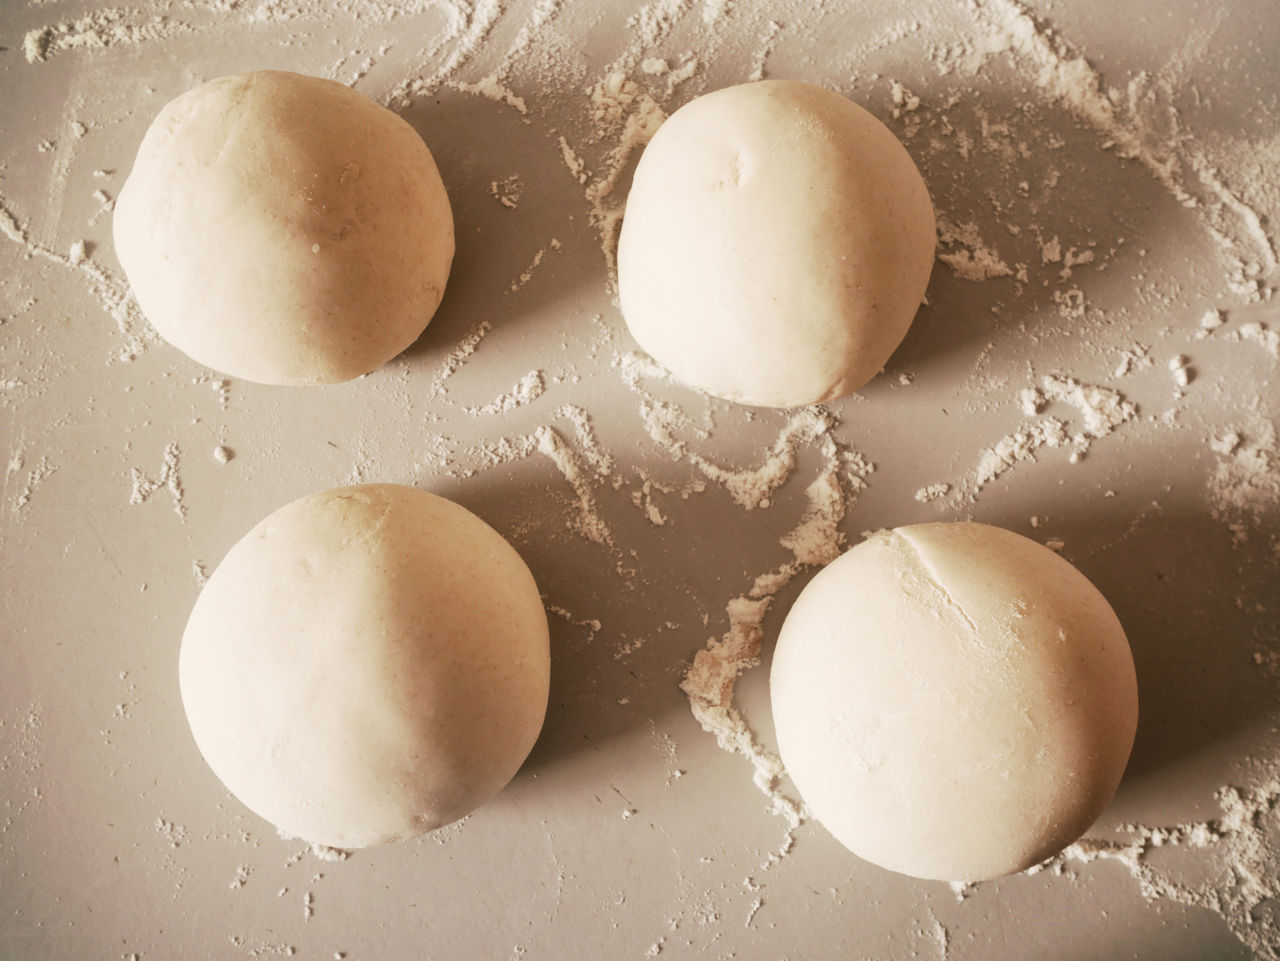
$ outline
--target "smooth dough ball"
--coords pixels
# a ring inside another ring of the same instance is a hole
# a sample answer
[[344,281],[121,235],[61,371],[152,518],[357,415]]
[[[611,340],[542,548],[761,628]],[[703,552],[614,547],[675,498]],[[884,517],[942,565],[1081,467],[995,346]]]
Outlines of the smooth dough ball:
[[923,298],[933,263],[936,239],[934,213],[925,184],[906,150],[881,122],[845,97],[802,81],[770,80],[733,86],[695,99],[671,116],[652,139],[639,161],[627,202],[618,248],[618,283],[622,314],[638,344],[683,382],[729,400],[761,406],[792,407],[839,398],[867,384],[901,342]]
[[197,599],[183,639],[179,663],[181,697],[198,747],[217,776],[245,805],[290,835],[329,846],[356,848],[417,836],[466,815],[505,786],[526,758],[540,732],[549,695],[549,645],[546,615],[532,575],[514,549],[495,531],[460,505],[415,488],[384,484],[332,489],[294,501],[263,520],[230,550]]
[[328,383],[351,379],[377,368],[409,346],[424,330],[441,300],[454,253],[453,220],[448,198],[432,155],[417,133],[402,118],[337,82],[285,72],[263,71],[219,78],[185,93],[167,105],[149,127],[115,209],[115,247],[142,310],[163,338],[197,361],[232,376],[268,384]]
[[1104,597],[1078,570],[1048,549],[1011,531],[975,523],[928,523],[877,533],[838,558],[808,584],[785,619],[771,668],[771,695],[780,753],[793,781],[817,818],[852,852],[885,868],[922,878],[956,881],[982,880],[1023,870],[1055,854],[1082,834],[1112,798],[1124,771],[1135,736],[1138,702],[1132,654],[1121,626]]

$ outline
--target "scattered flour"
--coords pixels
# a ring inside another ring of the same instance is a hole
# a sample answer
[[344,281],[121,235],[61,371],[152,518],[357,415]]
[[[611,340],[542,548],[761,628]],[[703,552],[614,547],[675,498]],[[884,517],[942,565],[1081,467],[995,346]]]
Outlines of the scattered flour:
[[182,846],[187,838],[187,829],[183,826],[162,817],[157,817],[153,826],[170,848],[176,849]]
[[790,476],[795,466],[797,453],[802,444],[810,443],[821,436],[828,436],[836,421],[832,415],[819,409],[807,408],[789,418],[759,466],[752,468],[725,468],[680,444],[672,446],[693,464],[710,480],[724,487],[738,505],[747,510],[770,507],[772,495]]
[[[988,485],[1018,465],[1035,460],[1038,452],[1045,448],[1071,447],[1070,461],[1074,463],[1083,458],[1094,441],[1105,437],[1137,417],[1137,406],[1111,388],[1085,384],[1073,378],[1056,374],[1043,377],[1040,386],[1022,390],[1018,396],[1022,412],[1035,416],[1055,402],[1075,408],[1082,426],[1073,431],[1069,423],[1057,417],[1046,415],[1025,423],[993,445],[980,451],[976,465],[959,484],[950,485],[950,495],[955,502],[970,502]],[[933,484],[923,490],[936,489],[945,485]]]
[[129,503],[136,506],[146,503],[155,492],[162,488],[167,489],[172,499],[174,512],[185,521],[187,512],[180,472],[180,453],[179,444],[175,441],[169,443],[164,450],[160,476],[155,479],[148,477],[140,468],[134,467],[131,471],[132,488],[130,494]]
[[1202,150],[1187,147],[1177,127],[1177,111],[1165,111],[1160,119],[1174,124],[1173,132],[1161,133],[1143,112],[1146,75],[1133,79],[1126,92],[1105,89],[1100,73],[1059,34],[1040,23],[1028,8],[1016,0],[970,0],[970,6],[986,34],[976,43],[969,45],[960,59],[964,70],[976,74],[990,56],[1006,53],[1031,65],[1035,84],[1051,100],[1060,104],[1103,137],[1103,147],[1126,159],[1137,160],[1181,205],[1198,210],[1206,227],[1236,262],[1232,290],[1249,300],[1263,299],[1264,278],[1277,271],[1276,243],[1267,231],[1265,217],[1226,184],[1226,177],[1210,163]]
[[782,24],[775,20],[769,20],[764,34],[760,40],[760,49],[753,59],[753,63],[745,79],[749,81],[759,81],[765,79],[766,73],[766,64],[769,57],[772,53],[778,37],[783,29]]
[[1226,322],[1225,311],[1214,309],[1205,312],[1200,321],[1200,328],[1202,336],[1206,336],[1224,326]]
[[510,292],[517,292],[532,279],[534,271],[540,266],[545,255],[545,248],[540,248],[535,254],[530,264],[520,275],[517,279],[510,284],[508,288]]
[[[779,756],[759,744],[748,722],[732,702],[737,680],[743,672],[759,664],[764,635],[763,623],[777,593],[805,568],[828,564],[840,554],[846,539],[839,526],[850,506],[850,499],[865,483],[862,475],[849,473],[850,458],[830,434],[833,423],[822,422],[822,429],[810,438],[823,452],[824,468],[806,490],[807,507],[797,527],[780,538],[780,544],[790,552],[793,558],[772,571],[757,576],[746,593],[730,600],[726,606],[729,628],[721,637],[708,639],[704,649],[696,653],[681,683],[695,718],[723,749],[743,756],[752,763],[754,784],[770,799],[770,810],[783,818],[788,826],[779,850],[766,863],[772,863],[789,852],[804,814],[800,803],[783,794],[778,784],[785,773]],[[789,474],[794,463],[794,448],[776,448],[769,462],[770,473]],[[750,501],[759,506],[761,497]]]
[[474,325],[469,332],[446,357],[433,378],[428,395],[433,398],[439,397],[447,393],[446,381],[455,374],[474,353],[492,328],[492,322],[485,320]]
[[935,483],[919,488],[915,494],[915,500],[924,503],[932,502],[940,499],[946,496],[951,490],[951,485],[944,483]]
[[251,865],[245,864],[237,865],[235,876],[229,884],[229,889],[236,890],[243,888],[248,881],[253,869]]
[[[55,473],[57,469],[45,454],[40,459],[33,468],[28,471],[25,484],[15,499],[12,508],[14,512],[22,511],[30,502],[33,495],[43,482]],[[21,453],[15,453],[9,463],[8,472],[12,473],[22,469],[22,460]]]
[[576,499],[576,514],[566,522],[569,527],[589,540],[602,545],[613,546],[613,537],[607,524],[599,513],[593,489],[581,462],[576,454],[556,430],[548,426],[542,426],[535,432],[536,450],[552,461],[573,489]]
[[142,314],[126,282],[107,271],[93,259],[86,256],[78,260],[58,253],[53,249],[30,238],[4,200],[0,197],[0,234],[24,248],[28,256],[40,258],[76,271],[87,284],[92,295],[115,322],[123,343],[114,359],[133,361],[159,339]]
[[[343,862],[349,860],[352,856],[352,852],[348,850],[317,843],[310,843],[304,842],[304,846],[297,850],[285,863],[286,868],[294,866],[304,860],[308,855],[323,862]],[[302,840],[277,828],[277,833],[280,838],[287,841],[295,841]],[[286,887],[278,892],[282,897],[288,891]]]
[[1136,343],[1121,351],[1121,356],[1114,371],[1114,377],[1122,377],[1150,367],[1155,363],[1151,356],[1151,348],[1146,345]]
[[572,426],[581,453],[594,472],[597,478],[602,480],[614,470],[615,465],[613,456],[604,448],[596,437],[588,411],[581,406],[566,404],[557,409],[556,414]]
[[971,494],[975,494],[1018,464],[1035,460],[1037,451],[1046,447],[1055,448],[1063,446],[1068,442],[1069,436],[1066,424],[1057,418],[1047,417],[1033,423],[1024,425],[995,444],[981,452],[976,466],[965,484]]
[[[1233,534],[1233,542],[1240,544],[1248,540],[1250,526],[1263,536],[1268,536],[1273,547],[1279,545],[1275,518],[1280,511],[1280,460],[1274,424],[1258,411],[1245,426],[1225,430],[1210,440],[1209,447],[1218,458],[1209,482],[1208,494],[1214,517],[1226,524]],[[1274,555],[1280,563],[1280,551]]]
[[1280,360],[1280,331],[1274,330],[1261,323],[1252,322],[1241,325],[1236,334],[1237,339],[1257,344],[1274,359]]
[[[689,421],[678,407],[646,397],[639,410],[651,437],[676,459],[682,459],[693,465],[708,480],[724,488],[738,505],[746,510],[770,507],[773,493],[790,477],[795,467],[797,455],[802,446],[818,443],[826,444],[837,421],[834,415],[818,407],[804,408],[792,414],[782,427],[776,439],[758,466],[747,468],[723,467],[691,449],[686,441],[677,437],[677,431],[688,433]],[[841,447],[835,455],[842,462],[848,482],[860,485],[862,477],[872,469],[856,452]]]
[[525,100],[515,94],[495,75],[491,75],[478,82],[473,83],[456,80],[450,80],[443,82],[448,86],[463,92],[479,95],[498,103],[511,107],[523,116],[528,115],[528,108]]
[[654,489],[660,490],[665,493],[670,493],[671,488],[665,488],[655,482],[637,469],[637,472],[641,473],[641,484],[639,488],[632,491],[632,502],[637,508],[641,509],[648,521],[655,526],[662,526],[667,523],[667,519],[654,499]]
[[997,277],[1012,276],[1014,271],[993,248],[984,242],[975,223],[970,222],[958,225],[941,218],[938,222],[939,241],[944,249],[938,255],[938,259],[949,266],[959,278],[972,281],[982,281]]
[[517,208],[524,189],[522,181],[518,175],[511,175],[499,181],[491,182],[487,192],[504,207],[513,210]]
[[563,607],[548,603],[547,608],[548,612],[572,625],[584,628],[587,632],[583,643],[590,643],[602,629],[603,625],[599,619],[593,618],[579,618]]
[[[585,195],[591,209],[590,218],[599,236],[601,248],[612,280],[616,281],[616,249],[625,200],[615,193],[632,158],[653,136],[666,118],[666,113],[652,97],[619,70],[605,76],[591,91],[592,102],[595,106],[594,117],[604,135],[620,129],[614,144],[605,154],[602,174],[592,179],[588,173]],[[566,164],[571,155],[566,151]]]
[[[1275,842],[1280,833],[1280,781],[1274,778],[1250,790],[1227,786],[1217,793],[1222,816],[1212,820],[1167,827],[1127,826],[1128,842],[1087,838],[1077,842],[1042,867],[1064,873],[1069,864],[1089,864],[1100,861],[1116,861],[1130,873],[1147,901],[1167,900],[1212,911],[1220,916],[1237,939],[1260,959],[1280,960],[1280,925],[1274,911],[1259,910],[1280,896],[1280,851]],[[1152,865],[1147,856],[1160,847],[1205,852],[1197,861],[1193,882]]]
[[531,370],[522,377],[512,390],[479,407],[468,406],[462,409],[470,415],[487,415],[505,413],[533,402],[545,392],[546,387],[544,373],[539,370]]
[[1190,359],[1185,355],[1179,354],[1170,359],[1167,365],[1177,389],[1177,396],[1181,396],[1185,389],[1195,377],[1195,371],[1190,365]]
[[444,9],[451,19],[441,38],[430,52],[433,56],[446,46],[453,46],[441,63],[428,73],[424,64],[424,75],[412,76],[398,84],[387,97],[388,103],[405,104],[414,96],[430,95],[476,56],[481,44],[493,29],[504,12],[502,0],[479,0],[475,4],[463,5],[446,4]]
[[121,44],[134,44],[168,38],[189,31],[189,25],[163,16],[149,15],[138,10],[126,8],[108,8],[95,11],[75,19],[68,19],[30,31],[23,38],[23,51],[28,63],[41,63],[62,52],[70,50],[103,49]]
[[0,770],[5,776],[8,787],[0,821],[0,838],[8,834],[20,820],[45,798],[44,790],[38,785],[37,778],[43,763],[46,738],[43,731],[42,710],[38,704],[32,703],[20,708],[15,704],[6,706],[7,713],[0,716]]

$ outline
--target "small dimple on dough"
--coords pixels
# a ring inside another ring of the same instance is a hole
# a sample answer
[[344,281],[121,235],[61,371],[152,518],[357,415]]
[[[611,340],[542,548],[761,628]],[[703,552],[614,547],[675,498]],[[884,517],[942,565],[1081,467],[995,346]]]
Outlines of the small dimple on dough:
[[933,210],[926,186],[905,148],[877,118],[837,93],[797,81],[769,80],[732,86],[697,98],[674,113],[655,134],[637,164],[618,241],[618,289],[623,318],[638,344],[683,382],[729,400],[762,406],[793,407],[831,400],[860,388],[879,371],[902,340],[922,300],[932,266],[936,239]]
[[718,190],[724,190],[741,187],[745,178],[745,168],[743,151],[737,150],[733,155],[727,165],[727,171],[722,178],[715,182],[714,188]]

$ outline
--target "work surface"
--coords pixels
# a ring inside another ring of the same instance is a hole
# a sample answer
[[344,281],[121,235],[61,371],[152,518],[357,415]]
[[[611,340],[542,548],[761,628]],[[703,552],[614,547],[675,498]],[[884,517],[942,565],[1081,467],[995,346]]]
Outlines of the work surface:
[[[1188,959],[1280,958],[1280,464],[1275,431],[1280,324],[1275,301],[1280,174],[1280,17],[1262,0],[1170,3],[789,3],[671,0],[631,5],[544,1],[140,3],[126,7],[6,0],[0,10],[0,424],[6,462],[0,509],[0,954],[7,958],[303,958]],[[177,648],[195,595],[229,547],[267,512],[314,490],[367,480],[413,484],[458,500],[507,535],[535,572],[552,624],[552,698],[540,743],[510,787],[472,816],[419,841],[347,854],[284,838],[227,794],[196,751],[177,694]],[[1137,663],[1142,718],[1120,794],[1082,842],[1035,872],[971,886],[912,881],[859,861],[798,809],[792,784],[772,775],[767,665],[784,612],[825,556],[879,528],[950,518],[997,523],[1054,547],[1099,585],[1125,624]],[[433,149],[453,204],[459,248],[442,308],[414,348],[382,369],[343,386],[280,388],[223,378],[158,340],[132,301],[111,244],[112,208],[150,118],[177,93],[221,74],[271,66],[332,77],[401,112]],[[888,124],[921,168],[939,216],[939,252],[925,306],[884,372],[856,396],[820,408],[776,412],[713,400],[671,381],[634,346],[617,309],[612,246],[635,159],[664,117],[697,94],[759,76],[806,79],[846,93]],[[684,682],[694,655],[709,644],[728,691]]]

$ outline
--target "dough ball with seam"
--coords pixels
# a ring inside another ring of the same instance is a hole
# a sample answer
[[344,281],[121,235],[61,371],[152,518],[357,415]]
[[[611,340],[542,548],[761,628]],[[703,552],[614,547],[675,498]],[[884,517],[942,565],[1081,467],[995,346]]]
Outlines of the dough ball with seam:
[[967,882],[1018,872],[1048,858],[1083,834],[1110,800],[1122,777],[1135,737],[1138,701],[1133,659],[1123,629],[1103,595],[1071,564],[1042,545],[1007,530],[976,523],[926,523],[873,534],[821,571],[804,589],[783,622],[771,669],[771,696],[780,754],[797,788],[818,819],[852,852],[883,867],[916,877]]

